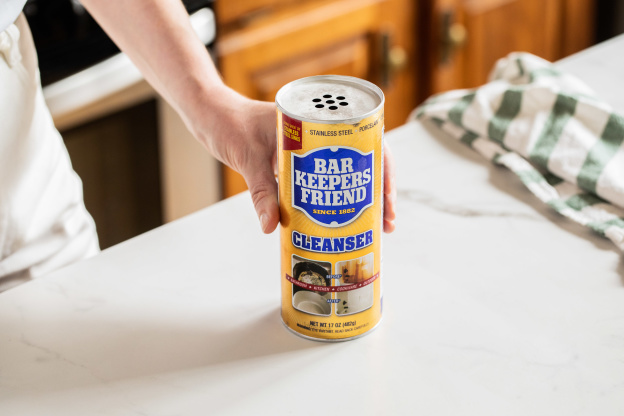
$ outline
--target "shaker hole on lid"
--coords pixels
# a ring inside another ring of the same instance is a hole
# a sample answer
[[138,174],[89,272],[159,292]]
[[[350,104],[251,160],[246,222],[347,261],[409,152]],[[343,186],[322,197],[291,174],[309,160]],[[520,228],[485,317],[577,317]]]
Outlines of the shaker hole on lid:
[[347,106],[348,104],[348,102],[340,102],[339,104],[342,106]]
[[311,101],[315,102],[319,102],[323,101],[319,98],[316,98]]
[[318,104],[314,106],[317,108],[322,108],[325,106],[322,104]]
[[326,103],[329,104],[333,104],[336,102],[333,100],[327,100]]
[[331,98],[332,96],[328,94],[324,95],[323,94],[323,98]]
[[338,100],[343,100],[346,98],[343,96],[339,96],[335,98]]
[[335,110],[339,108],[336,106],[331,106],[327,108],[331,109],[329,110]]

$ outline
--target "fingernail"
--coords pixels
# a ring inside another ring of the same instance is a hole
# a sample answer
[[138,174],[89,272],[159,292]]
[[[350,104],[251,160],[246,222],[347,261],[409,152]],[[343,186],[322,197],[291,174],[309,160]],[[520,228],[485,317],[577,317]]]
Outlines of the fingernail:
[[266,227],[268,220],[268,218],[266,214],[261,214],[260,217],[260,222],[263,233],[266,229]]

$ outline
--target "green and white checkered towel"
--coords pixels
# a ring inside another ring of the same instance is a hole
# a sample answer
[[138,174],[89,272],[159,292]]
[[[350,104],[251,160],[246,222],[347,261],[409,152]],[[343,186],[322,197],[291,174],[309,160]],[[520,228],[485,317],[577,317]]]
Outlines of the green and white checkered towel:
[[497,62],[487,85],[474,89],[453,91],[433,96],[411,114],[411,118],[432,120],[439,128],[477,151],[488,159],[513,171],[534,195],[564,216],[590,228],[613,241],[620,250],[624,250],[624,117],[615,113],[609,105],[599,100],[583,82],[573,76],[559,72],[552,64],[535,56],[524,53],[513,53]]

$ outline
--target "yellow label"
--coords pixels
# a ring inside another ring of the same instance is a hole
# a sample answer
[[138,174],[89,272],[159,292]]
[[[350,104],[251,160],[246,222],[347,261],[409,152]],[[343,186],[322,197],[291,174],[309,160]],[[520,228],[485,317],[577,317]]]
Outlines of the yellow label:
[[278,112],[278,147],[281,254],[282,318],[289,328],[305,336],[322,339],[337,340],[358,336],[374,328],[381,318],[382,303],[381,270],[381,248],[383,188],[383,110],[355,124],[323,124],[297,120]]

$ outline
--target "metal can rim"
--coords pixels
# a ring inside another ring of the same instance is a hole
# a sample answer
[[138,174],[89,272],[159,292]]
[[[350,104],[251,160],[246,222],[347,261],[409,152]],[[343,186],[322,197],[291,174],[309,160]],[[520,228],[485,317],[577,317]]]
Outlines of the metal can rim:
[[[385,97],[382,90],[376,85],[371,82],[356,77],[339,75],[316,75],[295,80],[281,87],[276,94],[275,101],[277,108],[284,114],[292,118],[302,121],[314,123],[331,124],[354,124],[366,118],[375,114],[384,107]],[[280,95],[284,94],[286,91],[294,86],[308,82],[318,81],[321,80],[333,80],[337,81],[341,80],[346,81],[366,87],[376,94],[380,97],[380,102],[375,108],[360,116],[341,120],[323,120],[306,118],[288,111],[282,107],[279,102]]]

